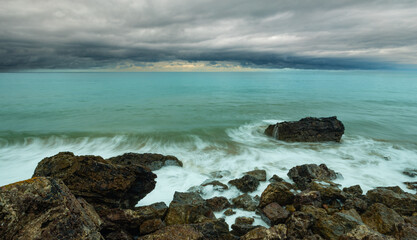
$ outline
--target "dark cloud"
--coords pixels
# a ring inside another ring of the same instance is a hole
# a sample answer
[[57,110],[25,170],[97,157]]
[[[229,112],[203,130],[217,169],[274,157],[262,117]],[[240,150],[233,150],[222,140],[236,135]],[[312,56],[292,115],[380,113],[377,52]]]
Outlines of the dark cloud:
[[288,1],[268,0],[258,1],[246,0],[211,1],[127,0],[119,1],[77,0],[45,1],[21,0],[3,0],[0,10],[0,71],[7,71],[41,69],[70,69],[111,68],[119,64],[128,62],[137,66],[144,66],[148,63],[167,61],[206,61],[212,66],[222,61],[235,62],[243,66],[253,68],[287,68],[354,69],[393,68],[403,65],[417,65],[417,4],[413,1]]

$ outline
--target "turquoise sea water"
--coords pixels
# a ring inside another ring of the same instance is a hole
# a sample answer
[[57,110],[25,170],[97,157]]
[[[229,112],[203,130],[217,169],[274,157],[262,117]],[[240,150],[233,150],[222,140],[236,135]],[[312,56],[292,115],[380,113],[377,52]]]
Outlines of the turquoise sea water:
[[[0,185],[31,177],[36,164],[44,157],[53,155],[61,151],[72,151],[76,154],[93,154],[109,157],[128,152],[153,152],[175,155],[184,162],[184,168],[169,167],[156,171],[158,176],[156,189],[138,204],[147,204],[161,199],[167,201],[172,198],[173,190],[183,191],[206,180],[212,171],[225,170],[230,172],[228,179],[240,177],[243,172],[257,168],[266,169],[269,177],[275,174],[285,177],[289,169],[297,164],[310,163],[325,163],[331,168],[342,173],[343,177],[337,180],[342,186],[360,184],[366,190],[372,187],[387,185],[399,185],[403,187],[402,182],[414,180],[400,173],[406,168],[417,168],[417,72],[363,71],[323,71],[287,70],[272,72],[226,73],[0,73]],[[296,120],[308,116],[323,117],[337,115],[345,125],[346,131],[341,143],[291,144],[276,141],[263,135],[264,128],[270,123],[287,120]],[[207,190],[205,198],[215,193]],[[238,193],[232,191],[224,194],[230,196]]]

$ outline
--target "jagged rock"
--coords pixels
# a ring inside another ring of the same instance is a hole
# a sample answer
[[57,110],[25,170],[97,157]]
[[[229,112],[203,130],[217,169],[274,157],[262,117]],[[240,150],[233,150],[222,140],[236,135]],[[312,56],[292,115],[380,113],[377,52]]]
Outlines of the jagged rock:
[[352,231],[360,225],[363,225],[363,222],[350,215],[338,212],[332,215],[322,218],[316,219],[315,229],[319,232],[321,236],[323,236],[327,239],[337,239],[342,236]]
[[102,221],[96,218],[96,213],[90,207],[84,208],[86,202],[80,203],[61,180],[42,177],[36,177],[31,179],[0,187],[0,238],[5,240],[24,239],[40,239],[44,240],[53,239],[94,239],[101,240],[103,238],[99,231],[100,227],[98,224]]
[[201,185],[202,187],[211,185],[216,190],[223,191],[228,189],[228,186],[216,180],[209,180],[207,181],[206,181],[202,184]]
[[405,223],[400,223],[395,225],[395,232],[394,236],[396,239],[407,240],[413,240],[417,239],[417,228],[411,224]]
[[175,192],[174,197],[168,209],[165,219],[165,223],[168,225],[181,224],[185,224],[200,223],[206,221],[210,219],[214,219],[215,217],[212,210],[207,206],[206,202],[199,194],[195,193],[187,193]]
[[254,220],[254,218],[248,217],[237,217],[235,220],[235,224],[249,224],[249,225],[253,224]]
[[415,195],[403,191],[398,187],[379,187],[368,191],[366,195],[371,203],[381,203],[394,210],[401,215],[405,215],[409,216],[416,212],[417,212],[417,199]]
[[215,211],[220,211],[227,208],[231,207],[231,205],[227,199],[228,198],[222,197],[214,197],[210,199],[207,199],[206,201],[207,205],[211,210],[217,212]]
[[165,156],[160,154],[150,153],[142,153],[144,154],[136,153],[125,153],[125,154],[107,159],[110,162],[114,164],[130,166],[133,165],[147,166],[151,171],[157,170],[165,166],[177,166],[182,167],[183,163],[174,156],[169,155]]
[[318,191],[314,191],[306,190],[296,194],[294,200],[294,206],[296,209],[300,209],[302,205],[311,205],[316,207],[320,207],[322,206],[322,202],[320,192]]
[[263,192],[261,196],[259,208],[260,207],[262,208],[269,204],[273,202],[276,202],[282,206],[284,206],[288,204],[292,204],[294,200],[294,195],[293,191],[292,193],[288,184],[284,182],[279,182],[275,183],[272,183],[268,185],[268,186]]
[[227,209],[223,214],[226,216],[230,216],[236,214],[236,212],[231,209]]
[[242,236],[249,232],[250,231],[261,226],[254,226],[250,224],[232,224],[231,227],[232,229],[231,234],[235,235],[236,236]]
[[354,197],[358,197],[362,195],[363,193],[363,192],[360,186],[359,185],[355,185],[350,187],[344,188],[343,187],[343,192],[347,193],[349,195]]
[[343,207],[346,210],[354,209],[358,212],[361,213],[365,212],[368,207],[368,205],[366,201],[361,198],[355,197],[354,197],[346,200]]
[[317,165],[315,164],[305,164],[291,168],[287,175],[291,179],[292,179],[300,190],[305,190],[310,187],[310,183],[314,180],[323,181],[329,181],[333,180],[337,178],[336,172],[330,169],[324,164]]
[[149,171],[149,169],[139,166],[123,166],[111,164],[98,156],[76,156],[72,153],[68,152],[62,152],[54,156],[43,159],[38,165],[35,170],[34,177],[39,176],[51,177],[62,180],[68,187],[74,195],[86,199],[86,201],[95,206],[103,204],[112,207],[133,208],[137,203],[141,199],[154,189],[156,175]]
[[411,177],[416,177],[417,175],[417,169],[407,169],[403,171],[403,174],[408,176]]
[[246,193],[255,191],[259,185],[259,181],[258,179],[254,177],[249,175],[246,175],[241,178],[229,181],[229,185],[230,184],[236,187],[241,191]]
[[285,180],[280,177],[274,174],[269,180],[269,182],[273,183],[276,182],[282,182]]
[[230,240],[235,239],[229,232],[229,228],[227,224],[221,219],[217,220],[212,220],[207,222],[196,224],[189,224],[171,225],[161,229],[155,232],[138,238],[140,240],[158,240],[162,239],[167,240],[176,240],[180,239],[195,240],[211,239],[216,240]]
[[168,208],[165,203],[161,202],[145,206],[137,207],[134,209],[105,208],[101,207],[97,208],[98,214],[100,215],[104,222],[103,226],[101,231],[105,237],[114,232],[118,233],[121,229],[125,233],[131,234],[132,236],[143,235],[140,231],[140,227],[145,221],[155,219],[163,219]]
[[252,170],[254,171],[245,172],[246,175],[249,175],[254,177],[260,181],[266,181],[266,171],[264,170]]
[[383,235],[380,233],[376,231],[365,225],[357,225],[357,226],[347,233],[343,235],[338,239],[341,240],[393,240],[393,238]]
[[290,239],[303,239],[307,236],[310,236],[315,235],[314,234],[311,229],[314,224],[314,217],[310,214],[302,212],[294,212],[288,219],[286,222],[287,230],[287,237]]
[[341,205],[340,203],[345,201],[346,199],[346,194],[339,189],[337,185],[331,182],[326,182],[322,181],[320,182],[316,181],[312,181],[310,184],[310,189],[314,191],[319,191],[322,202],[333,207],[335,207],[339,208]]
[[258,202],[251,197],[251,196],[246,193],[244,194],[232,199],[232,202],[235,208],[241,208],[248,211],[255,211],[256,208],[258,204]]
[[286,219],[290,216],[290,212],[285,209],[275,202],[274,202],[272,203],[271,203],[266,206],[260,211],[262,219],[269,225],[271,226],[282,223],[285,223]]
[[250,231],[239,239],[244,240],[282,240],[287,239],[287,227],[283,224],[279,224],[267,229],[269,228],[262,227],[258,227]]
[[364,223],[371,227],[372,229],[376,230],[381,233],[391,235],[395,232],[395,225],[400,223],[404,223],[404,219],[397,213],[383,204],[379,203],[375,203],[369,207],[367,211],[362,215],[362,219]]
[[156,231],[165,227],[166,226],[164,222],[161,219],[157,218],[158,219],[153,219],[147,220],[141,224],[139,229],[141,235],[145,235]]
[[279,140],[291,142],[316,142],[331,141],[340,142],[340,141],[345,129],[343,123],[335,117],[320,118],[316,118],[310,117],[304,118],[298,121],[277,123],[273,125],[269,125],[265,131],[265,134]]

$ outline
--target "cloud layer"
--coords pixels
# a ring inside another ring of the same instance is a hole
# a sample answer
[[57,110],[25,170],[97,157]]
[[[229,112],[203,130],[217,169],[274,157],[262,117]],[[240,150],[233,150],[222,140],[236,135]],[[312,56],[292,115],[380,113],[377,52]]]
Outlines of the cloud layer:
[[231,0],[202,1],[188,0],[177,1],[167,0],[109,0],[105,1],[93,0],[42,0],[3,0],[0,10],[0,71],[7,71],[41,69],[112,69],[122,65],[143,67],[173,62],[197,62],[201,61],[215,65],[221,62],[246,68],[317,68],[321,69],[386,68],[417,64],[417,4],[413,1],[337,1]]

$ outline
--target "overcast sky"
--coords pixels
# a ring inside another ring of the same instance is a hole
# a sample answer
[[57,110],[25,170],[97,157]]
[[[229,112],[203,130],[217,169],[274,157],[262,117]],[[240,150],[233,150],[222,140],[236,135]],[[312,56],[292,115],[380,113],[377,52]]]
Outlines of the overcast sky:
[[0,71],[9,71],[47,69],[101,69],[154,70],[183,68],[220,69],[254,69],[295,68],[340,69],[417,68],[417,1],[378,1],[308,0],[304,1],[260,0],[108,0],[1,0],[0,15]]

